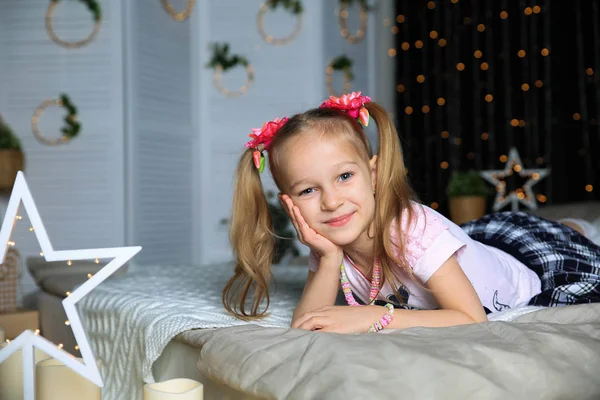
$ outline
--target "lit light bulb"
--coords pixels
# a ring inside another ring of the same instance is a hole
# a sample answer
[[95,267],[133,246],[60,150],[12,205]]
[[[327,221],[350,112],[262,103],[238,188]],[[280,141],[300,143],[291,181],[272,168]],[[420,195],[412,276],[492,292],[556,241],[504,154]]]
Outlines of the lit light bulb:
[[32,228],[31,226],[29,229],[30,232],[33,232],[34,230],[33,226]]
[[95,262],[97,265],[100,261],[99,260],[99,258],[95,258]]
[[70,260],[68,260],[67,263],[68,266],[71,266],[72,265],[72,261]]
[[40,334],[40,330],[38,329],[37,328],[34,332],[35,335],[39,335]]
[[94,276],[90,273],[88,273],[87,277],[88,275],[88,279],[90,279]]
[[8,246],[12,246],[11,247],[16,245],[17,244],[13,241],[9,241],[7,242]]
[[17,220],[21,220],[22,218],[22,216],[18,215],[14,218]]
[[38,253],[41,255],[39,256],[44,256],[44,253],[42,252]]
[[73,348],[78,351],[79,350],[79,346],[77,345]]
[[66,293],[66,296],[70,296],[71,294],[70,290],[69,292],[68,290]]
[[59,349],[63,349],[64,346],[61,342],[58,346]]
[[68,320],[66,320],[65,323],[66,326],[69,326],[70,325],[70,321]]

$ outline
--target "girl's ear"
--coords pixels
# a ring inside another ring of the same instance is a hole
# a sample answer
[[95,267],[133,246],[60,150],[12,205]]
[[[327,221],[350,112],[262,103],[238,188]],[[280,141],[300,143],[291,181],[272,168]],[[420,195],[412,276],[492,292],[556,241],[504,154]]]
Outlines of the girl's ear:
[[377,155],[374,155],[369,161],[371,173],[371,177],[373,184],[376,182],[377,174]]

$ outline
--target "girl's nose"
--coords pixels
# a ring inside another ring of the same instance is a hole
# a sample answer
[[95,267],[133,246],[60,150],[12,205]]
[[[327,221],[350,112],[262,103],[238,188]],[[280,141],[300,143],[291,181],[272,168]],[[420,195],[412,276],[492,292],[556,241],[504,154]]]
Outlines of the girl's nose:
[[338,195],[335,191],[323,191],[321,209],[324,211],[332,211],[338,209],[343,203],[342,197]]

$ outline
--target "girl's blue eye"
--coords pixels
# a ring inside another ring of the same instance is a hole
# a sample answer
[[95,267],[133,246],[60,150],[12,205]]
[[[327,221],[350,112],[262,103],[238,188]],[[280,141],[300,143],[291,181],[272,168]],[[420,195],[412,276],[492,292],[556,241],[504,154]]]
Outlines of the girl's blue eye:
[[300,192],[300,196],[305,195],[307,195],[313,193],[314,189],[313,188],[309,188],[307,189],[306,189]]
[[342,174],[341,174],[339,178],[343,181],[350,179],[353,175],[353,173],[347,172]]

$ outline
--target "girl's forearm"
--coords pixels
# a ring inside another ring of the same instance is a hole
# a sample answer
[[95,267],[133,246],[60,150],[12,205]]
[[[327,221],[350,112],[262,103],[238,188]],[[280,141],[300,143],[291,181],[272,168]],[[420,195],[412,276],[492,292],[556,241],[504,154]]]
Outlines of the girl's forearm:
[[321,260],[319,267],[312,279],[305,287],[301,298],[294,312],[292,320],[294,321],[299,317],[308,312],[316,310],[326,306],[331,306],[335,304],[340,285],[339,280],[340,275],[338,262],[326,260]]
[[[395,309],[393,319],[386,329],[400,329],[414,327],[445,327],[483,322],[487,322],[487,317],[479,318],[473,318],[466,314],[459,311],[447,309],[443,310],[413,310]],[[382,316],[385,312],[385,311],[382,312]]]

